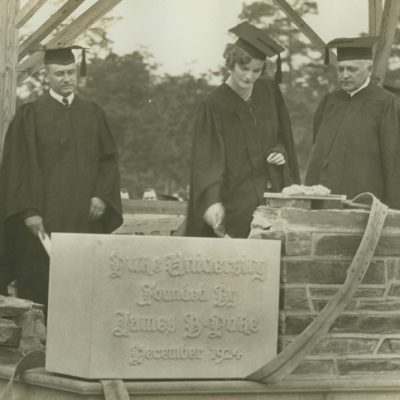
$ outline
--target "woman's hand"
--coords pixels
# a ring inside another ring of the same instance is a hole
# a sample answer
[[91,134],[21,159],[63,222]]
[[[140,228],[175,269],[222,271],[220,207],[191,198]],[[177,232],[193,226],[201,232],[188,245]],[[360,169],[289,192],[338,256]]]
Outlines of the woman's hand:
[[225,210],[221,202],[215,203],[208,207],[206,211],[203,216],[204,221],[210,226],[212,227],[215,233],[219,237],[223,237],[225,233],[224,222]]
[[278,152],[272,152],[267,158],[267,163],[278,165],[284,165],[285,163],[285,158],[283,154]]
[[26,218],[24,220],[25,225],[33,235],[43,238],[45,237],[45,231],[42,217],[38,215],[34,215]]

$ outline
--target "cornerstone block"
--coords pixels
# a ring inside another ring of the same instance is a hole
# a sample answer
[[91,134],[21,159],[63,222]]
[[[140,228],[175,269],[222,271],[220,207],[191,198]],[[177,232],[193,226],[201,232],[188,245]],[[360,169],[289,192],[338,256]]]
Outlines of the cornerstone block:
[[50,276],[46,370],[89,379],[204,379],[243,378],[261,367],[275,356],[277,348],[280,247],[280,241],[138,236],[65,234],[53,234]]

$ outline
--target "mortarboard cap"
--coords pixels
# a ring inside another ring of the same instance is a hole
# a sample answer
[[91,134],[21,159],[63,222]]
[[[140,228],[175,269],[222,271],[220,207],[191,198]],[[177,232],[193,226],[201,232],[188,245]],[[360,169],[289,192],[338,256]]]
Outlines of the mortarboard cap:
[[281,82],[281,62],[280,53],[285,49],[276,42],[264,31],[252,25],[246,21],[245,21],[228,30],[235,34],[238,38],[236,45],[244,50],[252,57],[258,59],[263,60],[267,57],[272,57],[278,54],[277,62],[277,66],[275,78],[278,82]]
[[47,65],[51,64],[64,65],[68,65],[76,62],[75,57],[72,50],[82,50],[82,56],[80,68],[80,76],[86,76],[86,48],[76,45],[72,46],[57,48],[44,48],[44,64]]
[[325,64],[329,64],[329,48],[337,48],[337,60],[340,61],[349,60],[364,59],[371,60],[373,55],[372,49],[379,37],[376,36],[365,36],[367,37],[345,38],[338,38],[331,41],[326,45],[325,52]]

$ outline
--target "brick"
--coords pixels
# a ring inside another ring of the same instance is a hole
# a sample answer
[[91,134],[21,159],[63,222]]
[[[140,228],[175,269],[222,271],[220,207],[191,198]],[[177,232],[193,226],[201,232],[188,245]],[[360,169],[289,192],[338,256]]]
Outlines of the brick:
[[254,215],[253,222],[257,220],[257,224],[260,224],[264,226],[262,222],[261,223],[262,219],[264,219],[272,221],[277,219],[280,218],[281,213],[281,209],[272,208],[265,206],[260,206],[255,210]]
[[[250,231],[249,239],[254,239],[275,240],[280,240],[284,244],[286,233],[282,231],[275,231],[263,230],[259,228],[256,229],[252,229],[251,233]],[[283,253],[284,247],[282,244],[281,250]]]
[[311,233],[307,232],[288,232],[286,236],[285,243],[285,247],[284,245],[285,250],[284,254],[290,256],[298,256],[311,255]]
[[[302,225],[309,226],[313,229],[318,228],[332,228],[337,230],[342,227],[346,229],[359,229],[364,231],[369,217],[369,211],[352,209],[329,209],[311,210],[296,208],[283,208],[280,217],[286,220],[291,225]],[[385,227],[394,228],[400,228],[400,214],[393,212],[389,212],[385,222]]]
[[400,301],[396,300],[373,300],[375,301],[369,300],[371,301],[360,301],[357,307],[357,310],[362,311],[383,311],[381,312],[399,311],[400,309]]
[[21,328],[17,327],[17,325],[11,320],[4,319],[0,319],[0,346],[7,347],[13,347],[17,348],[21,337]]
[[[344,257],[350,257],[354,256],[361,241],[362,235],[330,234],[332,235],[320,235],[315,241],[315,255],[320,256],[325,256],[330,255]],[[378,244],[375,252],[375,256],[392,256],[390,257],[400,256],[400,235],[398,236],[382,236]]]
[[[317,299],[313,300],[313,306],[314,310],[318,312],[322,311],[324,307],[325,307],[329,300],[330,299]],[[356,301],[352,300],[346,305],[345,310],[346,311],[354,311],[356,308]]]
[[0,365],[12,365],[12,368],[15,368],[16,363],[21,359],[21,352],[17,349],[13,348],[1,347],[0,345]]
[[329,298],[336,294],[339,289],[339,287],[335,288],[329,287],[328,288],[324,287],[311,287],[310,289],[310,293],[313,298]]
[[374,350],[378,342],[378,339],[350,338],[328,338],[321,341],[313,350],[311,354],[315,355],[330,354],[342,355],[367,354],[371,354]]
[[388,292],[388,296],[399,297],[400,297],[400,283],[394,283],[392,284],[391,284]]
[[400,260],[396,259],[391,259],[393,260],[386,260],[385,263],[387,268],[388,280],[395,280],[400,281]]
[[307,199],[286,199],[272,198],[268,198],[267,197],[266,202],[267,207],[272,208],[285,208],[290,207],[305,209],[311,209],[311,200]]
[[361,359],[349,359],[345,360],[338,360],[338,370],[341,375],[358,374],[373,373],[396,372],[400,372],[400,359]]
[[391,314],[384,316],[369,316],[360,314],[362,315],[340,315],[334,323],[330,330],[331,333],[353,333],[376,334],[400,334],[400,315],[395,315]]
[[[286,283],[322,284],[342,284],[345,280],[350,261],[323,260],[297,261],[285,260],[283,263],[283,268],[285,272]],[[383,284],[385,281],[385,276],[384,265],[382,261],[373,261],[369,267],[363,281],[364,284]]]
[[376,298],[383,297],[385,293],[385,289],[384,287],[380,288],[370,288],[360,287],[360,289],[359,287],[354,295],[355,298]]
[[285,330],[283,333],[286,335],[297,335],[301,333],[313,320],[314,318],[310,316],[287,316],[285,320]]
[[280,293],[281,298],[281,302],[280,309],[288,310],[293,311],[291,310],[304,311],[311,311],[307,297],[306,288],[283,288]]
[[399,228],[400,226],[400,214],[397,212],[391,212],[389,211],[385,221],[385,227],[392,227]]
[[282,209],[281,217],[287,220],[290,225],[303,225],[310,226],[311,231],[317,228],[332,228],[339,231],[343,226],[346,229],[359,229],[364,231],[368,218],[369,213],[362,210],[305,210],[290,208]]
[[394,338],[389,338],[384,340],[378,350],[378,353],[383,354],[400,354],[400,339]]
[[26,300],[13,297],[4,296],[0,296],[0,317],[14,317],[19,315],[31,309],[33,304],[31,301]]
[[304,360],[291,374],[300,375],[331,375],[335,374],[335,369],[334,365],[333,360]]

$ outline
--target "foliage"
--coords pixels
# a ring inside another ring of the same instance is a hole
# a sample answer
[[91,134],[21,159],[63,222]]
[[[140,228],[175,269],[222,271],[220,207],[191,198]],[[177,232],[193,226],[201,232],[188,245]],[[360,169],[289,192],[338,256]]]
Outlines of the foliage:
[[155,74],[157,67],[148,54],[136,52],[122,57],[111,54],[103,60],[97,58],[91,63],[89,77],[83,94],[99,103],[105,110],[119,146],[122,184],[133,195],[140,196],[146,187],[153,187],[160,193],[184,192],[189,180],[192,118],[197,105],[211,89],[206,77],[196,78],[190,75],[160,77]]

